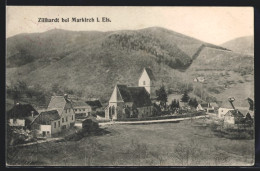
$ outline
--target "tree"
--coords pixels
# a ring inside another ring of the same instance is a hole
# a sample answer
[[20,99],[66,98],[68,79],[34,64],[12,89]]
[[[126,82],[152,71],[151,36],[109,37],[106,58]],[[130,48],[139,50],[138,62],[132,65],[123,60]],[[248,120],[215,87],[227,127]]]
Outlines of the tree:
[[176,108],[180,108],[179,101],[178,99],[176,103]]
[[188,102],[190,98],[188,95],[187,91],[185,91],[181,99],[182,102]]
[[175,98],[173,101],[172,99],[172,102],[170,106],[171,110],[174,110],[177,106],[177,102]]
[[165,109],[166,109],[166,105],[167,99],[168,99],[167,94],[165,90],[165,87],[164,86],[160,86],[162,87],[158,90],[156,90],[157,101],[158,99],[160,101],[160,105]]
[[197,102],[196,98],[191,98],[188,103],[188,105],[194,108],[196,108],[198,106],[198,102]]

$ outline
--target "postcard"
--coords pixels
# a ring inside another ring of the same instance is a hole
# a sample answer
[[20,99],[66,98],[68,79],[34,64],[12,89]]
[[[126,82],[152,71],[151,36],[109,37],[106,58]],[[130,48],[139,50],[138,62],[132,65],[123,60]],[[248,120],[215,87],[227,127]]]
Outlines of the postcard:
[[251,166],[255,164],[254,75],[254,7],[198,7],[126,6],[6,6],[6,13],[6,166],[13,166]]

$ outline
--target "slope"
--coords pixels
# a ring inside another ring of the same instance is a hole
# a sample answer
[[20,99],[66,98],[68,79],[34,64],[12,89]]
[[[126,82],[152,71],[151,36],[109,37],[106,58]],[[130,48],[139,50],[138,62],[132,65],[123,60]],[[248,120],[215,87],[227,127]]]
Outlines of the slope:
[[252,36],[246,36],[244,37],[240,37],[229,41],[222,44],[220,45],[222,46],[232,50],[232,51],[236,52],[240,52],[240,53],[253,55],[254,53],[254,37]]

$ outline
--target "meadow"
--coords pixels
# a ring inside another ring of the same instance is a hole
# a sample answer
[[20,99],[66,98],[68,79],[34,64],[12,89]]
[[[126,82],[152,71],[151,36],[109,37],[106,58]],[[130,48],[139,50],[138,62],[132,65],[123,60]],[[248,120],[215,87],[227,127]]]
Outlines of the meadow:
[[23,147],[13,147],[7,149],[7,165],[51,166],[242,166],[254,164],[254,140],[239,140],[220,137],[215,135],[214,131],[204,124],[210,119],[205,118],[194,120],[187,120],[176,123],[167,123],[140,125],[109,125],[101,128],[107,133],[102,135],[88,136],[82,138],[78,140],[65,140],[57,142],[48,142],[36,145]]

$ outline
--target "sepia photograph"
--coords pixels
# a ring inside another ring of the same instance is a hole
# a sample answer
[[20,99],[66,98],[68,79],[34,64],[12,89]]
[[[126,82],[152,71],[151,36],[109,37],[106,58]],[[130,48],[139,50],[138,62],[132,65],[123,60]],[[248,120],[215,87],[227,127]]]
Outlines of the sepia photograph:
[[15,166],[103,166],[107,167],[121,166],[253,166],[255,162],[255,131],[254,42],[254,7],[207,7],[119,6],[6,6],[6,80],[5,85],[6,147],[6,166]]

